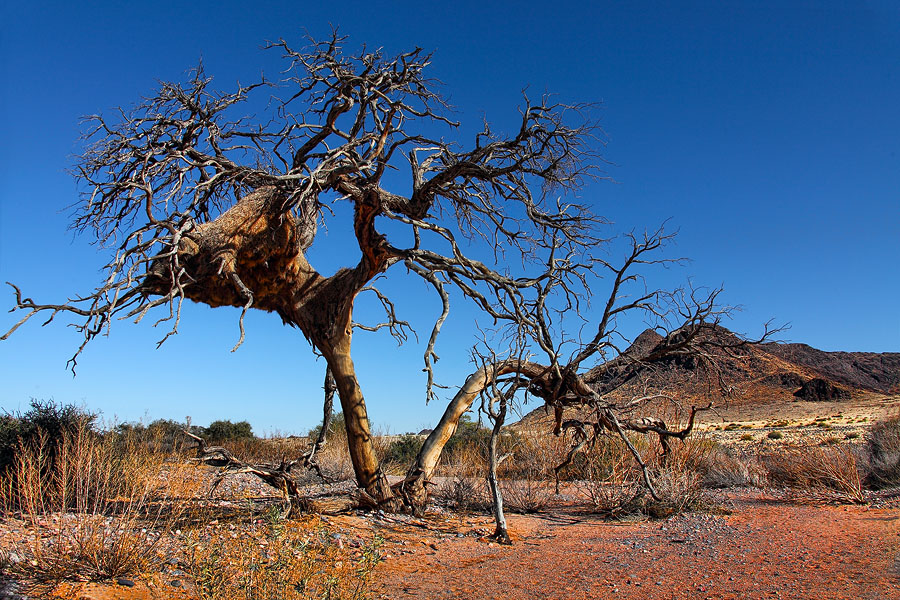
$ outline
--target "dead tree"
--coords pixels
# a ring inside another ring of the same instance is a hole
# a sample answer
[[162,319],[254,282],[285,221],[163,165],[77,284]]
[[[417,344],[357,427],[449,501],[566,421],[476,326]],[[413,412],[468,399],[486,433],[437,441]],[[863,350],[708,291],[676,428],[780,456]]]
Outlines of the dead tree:
[[[282,493],[283,516],[287,517],[304,512],[311,512],[321,514],[336,514],[359,508],[377,508],[380,503],[361,488],[350,494],[338,496],[312,497],[302,494],[293,473],[294,468],[300,465],[314,470],[325,480],[318,465],[313,461],[309,461],[309,451],[300,459],[288,460],[284,457],[278,465],[268,464],[249,463],[236,457],[225,447],[207,445],[206,440],[184,429],[183,433],[197,443],[195,461],[211,466],[220,468],[208,493],[212,495],[218,487],[228,476],[238,474],[251,474]],[[325,438],[320,435],[320,440]]]
[[[620,437],[640,467],[649,493],[658,497],[645,460],[630,441],[627,432],[658,435],[664,455],[668,453],[670,439],[684,440],[693,429],[696,413],[711,408],[712,400],[704,407],[691,406],[687,426],[675,430],[658,416],[639,414],[654,400],[673,397],[665,388],[649,389],[624,401],[615,392],[627,384],[636,385],[669,360],[695,360],[708,386],[708,398],[726,398],[734,391],[722,366],[730,359],[740,359],[751,344],[760,343],[776,331],[767,325],[760,339],[752,341],[731,334],[724,335],[720,323],[732,310],[715,302],[721,290],[650,290],[643,285],[642,267],[673,262],[657,255],[671,237],[660,230],[652,234],[625,236],[628,248],[621,263],[594,259],[610,276],[608,292],[593,336],[587,341],[568,341],[553,332],[564,314],[579,313],[578,297],[572,296],[567,265],[549,257],[545,280],[539,287],[530,289],[532,296],[511,296],[491,307],[497,320],[506,318],[505,338],[514,350],[510,358],[486,361],[466,380],[425,442],[400,487],[407,504],[420,509],[427,501],[426,484],[435,470],[443,448],[456,429],[459,420],[481,394],[510,403],[516,390],[539,399],[554,413],[554,433],[559,435],[568,430],[574,431],[573,446],[566,459],[556,470],[558,474],[578,452],[604,434]],[[659,343],[639,355],[628,349],[629,340],[619,331],[617,319],[636,314],[654,322],[661,332]],[[500,394],[495,387],[505,377],[517,382],[509,394]],[[594,381],[586,382],[583,364],[590,359],[600,363],[592,371]],[[562,308],[549,304],[555,293],[564,300]],[[566,409],[577,409],[578,418],[565,419]],[[544,363],[527,356],[530,349],[535,357],[543,353]]]
[[304,453],[302,457],[303,464],[306,468],[314,470],[323,481],[327,480],[320,467],[317,456],[319,451],[323,449],[327,441],[327,435],[332,423],[333,413],[333,402],[334,394],[337,388],[333,375],[329,366],[326,371],[323,387],[324,391],[323,420],[315,441],[311,445],[309,450]]
[[[82,348],[119,319],[143,320],[150,314],[170,327],[160,343],[178,330],[183,301],[239,308],[237,349],[245,337],[243,317],[250,308],[278,314],[285,324],[298,328],[332,371],[346,422],[349,450],[358,485],[386,508],[398,507],[395,491],[414,507],[425,502],[424,484],[460,414],[492,376],[512,372],[531,381],[529,390],[555,408],[594,397],[578,376],[582,363],[614,349],[615,316],[631,307],[650,311],[662,292],[649,292],[627,305],[607,306],[596,335],[565,362],[549,315],[581,314],[596,282],[593,272],[606,267],[614,274],[612,302],[621,286],[635,280],[634,267],[647,264],[643,257],[669,239],[660,232],[641,241],[622,270],[603,261],[605,222],[573,196],[587,179],[601,177],[600,134],[591,107],[523,97],[516,125],[504,135],[486,123],[470,142],[450,143],[457,126],[428,71],[432,56],[418,48],[391,57],[379,49],[344,53],[345,39],[335,34],[298,50],[282,40],[267,45],[287,61],[283,77],[219,91],[200,65],[184,83],[166,83],[131,109],[88,117],[85,148],[74,167],[84,192],[71,226],[110,251],[104,278],[93,292],[55,304],[40,304],[15,289],[15,309],[25,314],[1,339],[35,316],[66,317],[84,336],[71,361],[73,371]],[[522,360],[485,367],[465,383],[400,489],[392,491],[374,453],[366,404],[351,355],[354,302],[364,290],[376,295],[386,312],[385,322],[364,329],[385,329],[401,340],[408,330],[390,300],[371,284],[389,270],[397,276],[405,272],[429,282],[441,300],[441,310],[424,349],[427,399],[433,397],[436,339],[449,310],[449,287],[454,287],[497,323],[512,327],[548,359],[541,364]],[[347,250],[347,265],[326,278],[305,258],[334,202],[350,203],[356,248]],[[601,400],[594,400],[606,425],[618,430],[625,426]],[[409,184],[391,191],[386,172],[407,172]],[[690,340],[675,348],[671,351],[690,352],[696,348]],[[250,118],[258,109],[268,97],[268,113]]]
[[[492,510],[495,521],[495,531],[491,537],[501,544],[510,545],[511,541],[505,516],[503,497],[499,481],[498,472],[501,463],[512,456],[509,454],[499,456],[499,442],[506,419],[510,402],[514,398],[517,391],[529,384],[529,380],[513,376],[502,379],[495,378],[491,380],[490,384],[482,393],[481,411],[486,414],[492,425],[488,451],[488,469],[487,478],[492,498]],[[487,361],[479,357],[483,365]],[[496,357],[492,357],[492,362],[496,362]]]

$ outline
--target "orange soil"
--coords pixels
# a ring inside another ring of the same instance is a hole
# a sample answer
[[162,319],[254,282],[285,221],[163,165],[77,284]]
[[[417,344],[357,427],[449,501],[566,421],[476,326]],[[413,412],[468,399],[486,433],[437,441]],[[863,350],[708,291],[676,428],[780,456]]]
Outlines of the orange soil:
[[[499,546],[485,538],[493,529],[491,519],[481,515],[459,515],[442,510],[423,519],[400,515],[349,515],[322,519],[347,539],[369,540],[375,532],[384,538],[382,549],[385,559],[375,570],[373,598],[382,599],[424,598],[447,599],[716,599],[773,598],[808,599],[900,599],[900,507],[882,502],[882,508],[789,503],[757,491],[736,491],[723,496],[721,512],[683,514],[663,521],[608,522],[570,507],[555,508],[538,515],[508,515],[514,546]],[[133,589],[113,584],[61,584],[50,596],[70,600],[141,600],[159,598],[186,600],[197,596],[189,581],[177,590],[161,577],[139,578]]]
[[[509,525],[516,538],[512,547],[499,546],[474,537],[448,537],[430,544],[413,544],[410,552],[387,559],[377,570],[375,598],[511,599],[516,598],[568,599],[622,598],[629,599],[775,598],[810,599],[900,599],[900,509],[799,505],[746,496],[735,501],[730,515],[721,516],[708,514],[685,515],[662,521],[615,524],[584,515],[511,515]],[[482,530],[490,531],[490,521],[480,518]],[[462,533],[473,523],[460,524]]]

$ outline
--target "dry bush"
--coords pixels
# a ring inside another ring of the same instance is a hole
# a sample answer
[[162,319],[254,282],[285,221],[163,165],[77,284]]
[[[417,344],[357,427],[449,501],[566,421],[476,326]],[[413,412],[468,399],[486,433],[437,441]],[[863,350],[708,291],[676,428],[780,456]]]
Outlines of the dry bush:
[[643,456],[647,457],[651,480],[659,498],[653,498],[646,489],[640,469],[624,442],[616,436],[608,436],[600,439],[585,452],[579,464],[580,474],[585,477],[577,482],[578,489],[597,513],[613,518],[618,518],[632,514],[645,513],[656,519],[701,507],[703,498],[702,477],[697,467],[709,453],[710,444],[701,443],[676,444],[662,462],[657,444],[642,437],[629,438]]
[[[99,580],[140,573],[163,560],[157,548],[161,535],[180,514],[181,501],[174,500],[186,492],[178,470],[166,469],[166,455],[149,452],[145,444],[133,438],[109,433],[101,435],[86,424],[74,431],[61,433],[60,439],[50,441],[44,434],[35,442],[21,445],[15,461],[15,474],[0,491],[0,501],[5,510],[17,510],[31,530],[23,551],[26,559],[14,566],[14,575],[36,582],[63,580]],[[55,448],[53,459],[47,449],[50,444]]]
[[900,412],[892,417],[877,423],[872,427],[867,437],[865,449],[867,456],[867,482],[871,487],[878,488],[894,487],[900,485]]
[[38,582],[66,580],[98,581],[121,576],[140,574],[160,564],[164,558],[156,552],[158,536],[146,528],[147,522],[144,516],[131,511],[112,517],[94,514],[76,514],[58,515],[54,522],[35,530],[26,550],[30,564],[17,574]]
[[849,445],[838,446],[800,446],[785,448],[773,453],[763,455],[761,459],[767,471],[770,485],[780,487],[786,487],[818,498],[822,497],[860,503],[865,502],[860,462],[855,449]]
[[499,482],[503,496],[505,507],[512,512],[535,513],[544,510],[550,502],[554,494],[554,483],[545,478],[528,478],[524,479],[504,479]]
[[369,597],[368,589],[373,569],[380,561],[380,539],[376,537],[358,549],[345,548],[339,534],[331,534],[316,518],[300,521],[255,523],[241,528],[232,535],[215,535],[206,540],[192,539],[188,559],[188,569],[195,580],[200,598],[204,600],[230,600],[238,598],[253,600],[329,599],[334,600],[355,600]]
[[654,473],[652,481],[660,499],[655,498],[645,493],[642,509],[645,513],[654,518],[665,518],[672,515],[697,509],[702,506],[703,495],[698,474],[689,470],[673,468],[665,468]]
[[542,511],[550,502],[554,493],[554,467],[564,459],[565,453],[564,439],[553,436],[526,433],[521,435],[507,436],[501,439],[501,456],[508,456],[499,469],[500,485],[505,502],[511,511],[530,513]]
[[480,511],[487,510],[491,505],[490,496],[485,478],[461,477],[446,477],[440,478],[436,489],[433,494],[435,498],[440,504],[462,512]]
[[[559,444],[558,438],[547,436],[533,436],[529,434],[504,434],[499,441],[498,453],[502,460],[498,472],[505,503],[509,510],[520,512],[535,512],[544,509],[551,499],[553,490],[551,481]],[[461,443],[446,448],[435,474],[442,482],[435,494],[439,501],[449,506],[464,510],[482,509],[491,506],[484,481],[489,468],[484,436],[471,435]]]
[[702,505],[703,495],[700,473],[695,470],[693,462],[696,456],[689,451],[674,451],[667,456],[665,461],[660,464],[651,471],[651,479],[659,498],[653,498],[650,494],[645,495],[642,510],[654,518],[663,518],[676,514],[697,509]]
[[640,512],[645,489],[639,471],[625,445],[621,440],[614,438],[602,438],[584,454],[583,459],[579,462],[581,479],[577,481],[577,486],[581,494],[586,498],[597,513],[610,518],[618,518]]
[[706,436],[699,435],[690,437],[683,443],[675,443],[672,448],[672,455],[684,463],[686,468],[699,474],[701,486],[706,489],[718,489],[747,486],[757,486],[765,483],[766,474],[755,459],[739,449],[724,446]]

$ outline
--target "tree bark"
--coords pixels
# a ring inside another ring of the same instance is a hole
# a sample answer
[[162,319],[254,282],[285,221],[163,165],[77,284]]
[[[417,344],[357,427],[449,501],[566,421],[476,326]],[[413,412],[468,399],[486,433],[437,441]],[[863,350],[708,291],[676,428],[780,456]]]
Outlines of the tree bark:
[[330,428],[333,416],[333,404],[334,394],[337,388],[330,367],[326,367],[326,371],[323,388],[324,390],[323,419],[316,439],[308,451],[303,455],[303,461],[306,468],[314,470],[323,481],[327,480],[319,464],[317,455],[324,447],[328,438],[328,432]]
[[490,415],[494,422],[490,439],[488,481],[492,495],[492,507],[496,525],[495,532],[491,537],[503,544],[511,546],[512,542],[509,535],[503,507],[503,499],[497,474],[500,461],[498,457],[498,444],[501,430],[504,424],[507,411],[507,400],[502,395],[499,399],[499,410],[496,416]]
[[427,491],[424,486],[434,473],[444,447],[457,428],[459,420],[463,414],[469,410],[476,397],[488,384],[493,379],[509,373],[519,373],[526,377],[536,379],[546,375],[547,368],[538,364],[520,360],[510,359],[486,366],[472,373],[451,401],[440,421],[425,441],[400,488],[405,501],[417,512],[422,511],[427,503]]
[[337,335],[333,345],[320,348],[324,354],[335,380],[344,416],[348,441],[348,448],[358,485],[374,498],[381,505],[390,510],[397,508],[395,499],[386,476],[381,469],[374,450],[365,401],[355,373],[355,367],[350,354],[351,338],[349,328]]

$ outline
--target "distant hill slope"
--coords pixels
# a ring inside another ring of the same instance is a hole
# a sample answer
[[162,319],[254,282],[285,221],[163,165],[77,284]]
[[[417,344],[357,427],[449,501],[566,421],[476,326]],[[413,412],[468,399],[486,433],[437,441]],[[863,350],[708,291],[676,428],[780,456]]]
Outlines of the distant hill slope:
[[826,352],[801,343],[778,344],[773,343],[761,345],[759,349],[793,364],[804,366],[814,371],[822,377],[851,388],[864,389],[885,393],[897,391],[900,386],[900,353],[836,352]]
[[[725,356],[720,365],[728,381],[734,385],[735,393],[728,401],[729,411],[737,415],[759,411],[753,408],[801,401],[844,402],[872,397],[873,392],[884,395],[900,393],[900,353],[825,352],[803,344],[768,343],[747,347],[733,356]],[[627,376],[625,385],[607,394],[604,389],[609,381],[622,372],[629,359],[648,356],[663,340],[663,336],[649,329],[640,334],[623,355],[584,373],[584,381],[613,400],[621,402],[653,390],[664,390],[686,405],[706,403],[713,390],[691,357],[674,357],[633,370]],[[519,426],[529,428],[549,419],[549,415],[540,408],[524,416]],[[715,333],[725,340],[736,338],[735,334],[718,326]]]

